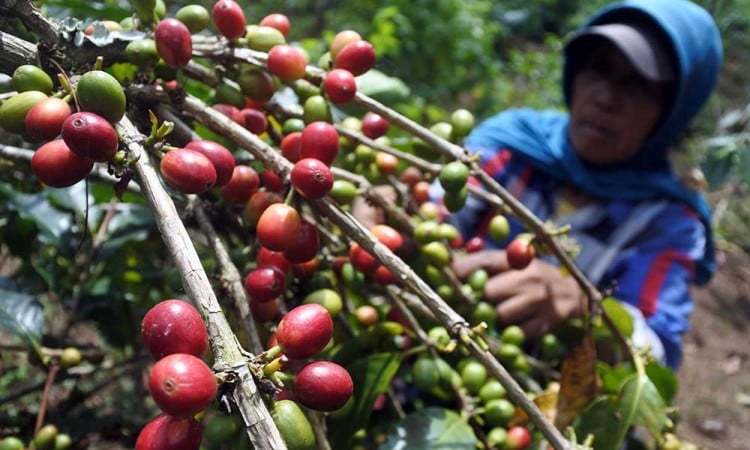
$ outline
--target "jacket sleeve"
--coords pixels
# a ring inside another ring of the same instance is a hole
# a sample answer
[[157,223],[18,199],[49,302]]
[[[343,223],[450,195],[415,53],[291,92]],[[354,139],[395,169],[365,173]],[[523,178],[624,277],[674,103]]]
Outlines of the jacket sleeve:
[[667,364],[675,370],[682,360],[682,348],[681,335],[689,330],[689,320],[693,307],[689,284],[694,280],[695,264],[702,257],[706,240],[706,230],[698,218],[690,209],[674,203],[655,219],[651,226],[622,251],[604,278],[604,285],[613,285],[615,297],[638,308],[646,319],[647,323],[663,342]]

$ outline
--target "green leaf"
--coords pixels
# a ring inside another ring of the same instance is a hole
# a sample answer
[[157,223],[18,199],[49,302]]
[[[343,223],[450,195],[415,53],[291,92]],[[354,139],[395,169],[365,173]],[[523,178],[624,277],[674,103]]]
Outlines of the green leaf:
[[[132,242],[138,242],[146,240],[150,231],[154,228],[154,221],[152,213],[146,205],[129,203],[119,203],[115,206],[116,210],[107,227],[107,238],[103,241],[96,259],[105,260],[118,251],[125,245]],[[106,211],[110,206],[109,204],[98,204],[91,207],[89,224],[90,230],[96,230],[100,223]]]
[[434,450],[438,449],[451,450],[475,450],[478,441],[471,427],[456,413],[450,410],[434,407],[430,407],[423,410],[412,413],[396,424],[395,428],[391,431],[386,440],[379,446],[379,450],[395,450],[399,449],[418,450]]
[[92,199],[88,194],[88,190],[85,183],[78,183],[65,189],[46,189],[44,193],[53,205],[60,209],[74,212],[77,216],[84,217],[87,204],[91,204]]
[[329,436],[333,448],[351,448],[351,440],[355,432],[367,425],[373,406],[378,395],[387,391],[393,377],[398,371],[401,361],[401,355],[396,353],[377,353],[358,360],[346,367],[354,382],[354,405],[350,415],[339,420],[330,420],[329,429],[337,431]]
[[645,367],[646,374],[651,381],[652,382],[666,404],[672,404],[679,389],[679,382],[677,377],[675,374],[669,367],[661,365],[655,362],[652,362]]
[[610,318],[614,324],[621,332],[624,336],[632,336],[634,326],[632,317],[622,305],[619,301],[611,297],[607,297],[602,302],[602,307],[604,311]]
[[[41,304],[36,297],[26,293],[20,292],[13,288],[16,283],[8,282],[3,282],[0,288],[0,328],[5,329],[21,339],[25,343],[39,352],[40,348],[39,342],[44,330],[44,324],[43,309]],[[0,281],[8,280],[0,277]]]
[[655,437],[659,437],[667,423],[666,406],[659,392],[651,381],[647,376],[637,376],[628,380],[624,386],[621,394],[623,407],[627,411],[633,411],[632,420],[632,424],[643,426]]
[[583,440],[590,435],[594,436],[593,446],[598,450],[614,450],[618,449],[620,443],[629,426],[619,415],[619,409],[615,398],[607,396],[599,398],[592,403],[579,418],[575,427],[576,436]]
[[635,373],[635,369],[630,364],[619,364],[613,367],[606,364],[606,363],[599,361],[597,367],[602,383],[602,389],[607,393],[615,394],[620,391],[625,381]]
[[701,161],[701,168],[709,184],[712,189],[718,189],[727,182],[734,169],[738,164],[738,158],[737,143],[736,139],[730,138],[724,141],[713,144],[723,144],[723,146],[710,147]]
[[357,78],[357,91],[374,98],[379,101],[386,103],[393,103],[407,98],[410,94],[409,87],[400,79],[388,76],[383,73],[373,69],[358,77]]
[[738,152],[738,166],[736,170],[739,174],[742,180],[746,185],[750,185],[750,147],[745,145],[740,148]]
[[592,433],[595,437],[594,445],[597,450],[612,450],[617,449],[619,445],[625,438],[629,429],[635,425],[643,426],[655,437],[660,436],[667,422],[666,406],[658,390],[645,373],[636,373],[625,379],[618,394],[614,396],[604,397],[591,404],[578,420],[576,427],[576,435],[582,437]]
[[17,211],[21,218],[33,221],[40,233],[39,238],[42,242],[52,244],[58,244],[61,236],[68,232],[72,225],[73,220],[69,213],[63,213],[52,205],[44,192],[33,194],[27,194],[16,191],[7,183],[0,183],[0,193],[6,198],[6,206],[13,210]]

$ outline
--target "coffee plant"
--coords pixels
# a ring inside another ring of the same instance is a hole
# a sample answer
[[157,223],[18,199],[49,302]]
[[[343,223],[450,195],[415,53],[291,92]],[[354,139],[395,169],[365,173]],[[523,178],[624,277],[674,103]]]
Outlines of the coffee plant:
[[[288,38],[295,25],[282,11],[254,18],[233,0],[218,0],[210,9],[195,3],[169,13],[160,0],[131,0],[132,15],[113,21],[53,20],[26,0],[0,2],[0,69],[7,74],[0,99],[2,231],[0,326],[15,342],[4,346],[0,427],[0,449],[112,448],[113,442],[138,449],[355,449],[432,448],[471,449],[582,448],[615,449],[638,433],[654,448],[684,448],[675,435],[675,375],[629,345],[632,320],[616,301],[591,285],[571,260],[576,247],[565,238],[565,229],[538,220],[483,171],[461,144],[476,120],[465,108],[446,112],[442,119],[421,123],[363,92],[394,80],[377,70],[379,46],[352,29],[339,30],[328,39],[317,38],[318,56]],[[449,264],[456,256],[481,250],[482,239],[466,240],[440,216],[462,208],[468,196],[480,196],[497,209],[489,233],[500,241],[509,235],[507,216],[516,215],[527,227],[507,248],[512,267],[520,270],[540,255],[554,256],[587,293],[590,314],[532,342],[518,326],[501,326],[482,294],[488,274],[481,269],[460,280]],[[361,200],[383,211],[384,219],[371,224],[351,214]],[[429,187],[436,182],[446,191],[442,204],[429,197]],[[44,373],[40,385],[24,384]]]

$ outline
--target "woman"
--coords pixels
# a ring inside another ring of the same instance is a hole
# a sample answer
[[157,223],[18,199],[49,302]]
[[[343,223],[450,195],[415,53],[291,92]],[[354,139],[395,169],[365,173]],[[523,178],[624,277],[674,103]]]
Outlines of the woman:
[[[688,0],[634,0],[613,4],[595,13],[565,48],[563,88],[569,113],[520,109],[504,111],[480,124],[466,140],[467,150],[480,154],[482,167],[524,203],[538,218],[571,225],[573,237],[582,245],[575,262],[599,288],[612,290],[614,297],[627,305],[636,322],[635,344],[639,346],[649,345],[657,358],[676,369],[681,361],[681,335],[687,330],[692,309],[689,283],[706,284],[714,270],[709,209],[700,195],[684,187],[672,171],[667,155],[670,147],[705,104],[716,83],[722,58],[721,38],[708,12]],[[523,271],[509,270],[504,250],[487,250],[456,261],[453,268],[463,277],[482,267],[494,274],[484,288],[485,299],[495,304],[499,321],[520,324],[528,334],[537,336],[582,313],[586,301],[578,285],[553,263],[538,258]],[[472,196],[464,209],[447,219],[458,226],[465,238],[484,234],[486,223],[494,211],[480,200]],[[499,249],[506,243],[490,242],[491,247]],[[512,235],[523,230],[514,222]]]

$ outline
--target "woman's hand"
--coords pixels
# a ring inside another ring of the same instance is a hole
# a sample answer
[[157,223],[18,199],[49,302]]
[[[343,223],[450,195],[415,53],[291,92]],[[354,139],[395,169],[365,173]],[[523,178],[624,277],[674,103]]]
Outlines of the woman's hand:
[[537,258],[524,270],[514,270],[509,267],[505,250],[485,250],[469,254],[453,262],[452,266],[458,277],[463,280],[477,269],[485,269],[491,275],[484,287],[484,300],[496,305],[497,320],[504,325],[517,324],[522,327],[527,336],[538,337],[551,330],[568,318],[581,316],[585,307],[585,297],[577,283],[571,276],[564,275],[560,268]]

